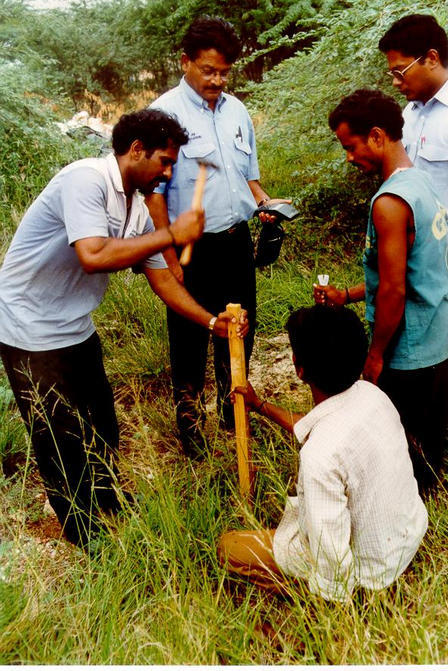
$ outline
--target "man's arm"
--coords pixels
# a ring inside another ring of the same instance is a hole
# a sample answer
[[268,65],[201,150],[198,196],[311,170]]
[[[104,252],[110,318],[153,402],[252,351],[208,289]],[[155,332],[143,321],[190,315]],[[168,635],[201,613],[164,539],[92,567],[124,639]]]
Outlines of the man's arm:
[[338,289],[332,285],[322,285],[314,284],[313,288],[315,303],[330,306],[330,307],[343,306],[347,304],[365,300],[365,283],[360,283],[360,284],[342,289]]
[[162,251],[173,245],[183,245],[196,240],[202,235],[204,220],[203,212],[188,211],[181,214],[171,226],[131,238],[95,237],[86,237],[75,241],[74,246],[80,262],[85,272],[89,274],[100,272],[112,272],[136,265],[156,253]]
[[248,180],[248,184],[253,196],[255,201],[257,205],[263,201],[269,202],[270,198],[261,186],[259,180]]
[[236,387],[233,393],[241,393],[244,397],[246,406],[249,410],[253,410],[257,412],[261,415],[270,419],[287,431],[293,433],[294,425],[305,415],[302,413],[295,413],[289,410],[284,409],[280,407],[262,400],[258,396],[249,381],[246,387]]
[[[209,324],[211,319],[214,315],[206,310],[195,301],[182,284],[181,285],[168,268],[162,269],[145,268],[143,270],[153,291],[157,294],[166,305],[182,316],[197,323],[205,328],[209,328]],[[231,313],[225,312],[221,312],[212,329],[214,334],[225,338],[228,334],[228,323],[237,321]],[[249,327],[247,319],[247,312],[243,309],[241,318],[237,328],[237,333],[239,337],[243,337],[247,334]]]
[[[162,230],[168,228],[170,225],[166,200],[164,194],[158,193],[153,193],[145,197],[145,201],[148,208],[156,230]],[[180,264],[174,247],[171,245],[163,250],[163,255],[168,266],[178,281],[183,283],[183,270]]]
[[406,295],[406,274],[408,247],[408,233],[411,225],[413,226],[412,215],[408,205],[401,199],[391,195],[380,196],[375,202],[372,211],[373,223],[376,231],[378,244],[378,259],[379,285],[375,301],[375,318],[372,341],[369,350],[363,373],[364,379],[376,384],[383,368],[383,359],[385,350],[400,324],[404,312]]
[[[248,185],[251,191],[257,206],[262,205],[266,206],[275,204],[280,203],[292,203],[291,199],[287,199],[275,198],[271,199],[264,190],[261,186],[258,180],[248,180]],[[271,222],[275,221],[277,217],[274,215],[269,215],[265,213],[260,213],[259,217],[262,222]]]

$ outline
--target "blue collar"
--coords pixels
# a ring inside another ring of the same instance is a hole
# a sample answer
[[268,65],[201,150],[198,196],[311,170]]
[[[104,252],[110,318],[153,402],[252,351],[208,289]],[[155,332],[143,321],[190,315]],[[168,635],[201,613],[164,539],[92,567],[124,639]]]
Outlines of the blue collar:
[[[200,108],[206,109],[211,111],[206,100],[201,97],[188,83],[183,76],[179,84],[180,89],[193,104]],[[221,93],[217,101],[216,110],[220,110],[226,99],[226,94]]]

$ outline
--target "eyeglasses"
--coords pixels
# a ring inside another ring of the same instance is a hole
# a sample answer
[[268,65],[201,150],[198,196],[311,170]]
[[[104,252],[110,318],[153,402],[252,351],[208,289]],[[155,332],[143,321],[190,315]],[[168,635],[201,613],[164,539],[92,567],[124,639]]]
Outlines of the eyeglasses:
[[194,61],[192,61],[195,65],[205,80],[211,80],[215,78],[215,77],[219,77],[222,81],[227,81],[230,75],[229,71],[222,72],[205,67],[201,67],[197,65]]
[[404,76],[407,71],[416,63],[423,57],[421,56],[417,58],[402,70],[394,69],[388,71],[387,73],[391,78],[395,78],[399,81],[404,81]]

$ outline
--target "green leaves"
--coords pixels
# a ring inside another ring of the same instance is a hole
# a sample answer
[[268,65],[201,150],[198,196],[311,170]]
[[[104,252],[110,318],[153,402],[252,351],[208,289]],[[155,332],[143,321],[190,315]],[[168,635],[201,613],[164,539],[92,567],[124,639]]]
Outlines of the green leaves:
[[[371,0],[368,4],[349,0],[342,3],[319,3],[321,11],[310,20],[319,38],[311,47],[284,61],[265,75],[262,86],[251,84],[246,86],[247,100],[255,120],[264,181],[269,192],[276,196],[294,196],[305,224],[328,222],[334,235],[362,235],[370,196],[376,185],[372,180],[365,180],[355,169],[345,165],[345,156],[328,127],[328,114],[343,96],[360,87],[382,88],[389,94],[397,96],[401,104],[407,102],[399,97],[384,74],[387,68],[385,57],[378,50],[378,40],[393,22],[410,11],[406,0]],[[432,5],[442,25],[446,24],[448,14],[445,3],[439,0]],[[416,12],[428,12],[425,2],[416,2],[411,9]]]

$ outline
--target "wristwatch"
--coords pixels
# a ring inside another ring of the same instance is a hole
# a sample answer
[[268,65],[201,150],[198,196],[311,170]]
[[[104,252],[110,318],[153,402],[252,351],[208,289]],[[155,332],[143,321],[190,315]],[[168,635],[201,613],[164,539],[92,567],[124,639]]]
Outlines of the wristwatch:
[[208,324],[208,327],[209,331],[213,332],[215,324],[217,320],[217,317],[215,316],[213,316],[210,320]]

